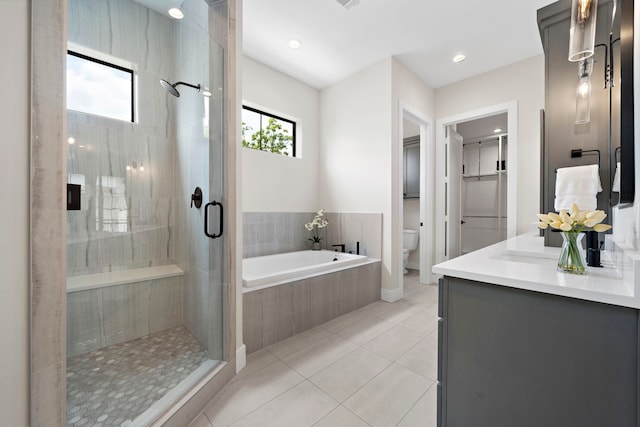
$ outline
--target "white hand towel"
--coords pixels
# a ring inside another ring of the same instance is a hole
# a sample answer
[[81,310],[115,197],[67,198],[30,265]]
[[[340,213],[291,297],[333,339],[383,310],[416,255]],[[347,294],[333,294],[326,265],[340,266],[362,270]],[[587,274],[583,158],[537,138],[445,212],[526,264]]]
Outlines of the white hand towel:
[[616,169],[612,186],[612,191],[615,192],[620,192],[620,162],[617,162]]
[[569,210],[574,202],[582,210],[595,210],[597,207],[597,193],[602,191],[598,165],[589,165],[576,167],[560,168],[557,170],[554,208],[556,211],[565,210]]

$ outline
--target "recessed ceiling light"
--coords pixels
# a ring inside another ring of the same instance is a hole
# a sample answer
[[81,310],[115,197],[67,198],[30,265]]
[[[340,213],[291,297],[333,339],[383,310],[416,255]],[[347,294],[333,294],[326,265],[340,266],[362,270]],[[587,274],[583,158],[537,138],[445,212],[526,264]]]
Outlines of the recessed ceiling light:
[[184,15],[180,8],[176,7],[174,7],[170,9],[169,8],[168,12],[170,16],[176,19],[183,19],[184,17]]
[[337,0],[339,3],[347,9],[349,9],[357,5],[358,5],[360,0]]
[[73,137],[69,137],[68,140],[68,144],[74,145],[73,144],[75,143],[75,139]]
[[454,56],[452,60],[457,63],[460,62],[464,61],[466,57],[462,54],[457,54],[459,55]]
[[300,40],[296,39],[290,39],[288,43],[289,47],[293,49],[297,49],[301,47],[301,43]]
[[494,128],[494,133],[498,133],[502,132],[502,129],[500,128],[496,128],[495,130]]

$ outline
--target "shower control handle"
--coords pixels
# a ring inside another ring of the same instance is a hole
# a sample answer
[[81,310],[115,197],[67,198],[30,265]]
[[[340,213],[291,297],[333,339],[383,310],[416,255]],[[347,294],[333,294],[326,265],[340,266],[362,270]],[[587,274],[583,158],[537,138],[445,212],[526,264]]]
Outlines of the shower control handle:
[[195,207],[198,209],[201,207],[203,199],[202,191],[200,187],[196,187],[193,194],[191,196],[191,203],[190,207],[193,208],[195,203]]
[[[223,233],[223,205],[215,200],[212,202],[210,202],[205,205],[204,214],[204,232],[206,236],[213,239],[221,237]],[[217,234],[213,233],[209,233],[208,227],[209,221],[208,215],[209,207],[218,205],[219,209],[219,233]]]

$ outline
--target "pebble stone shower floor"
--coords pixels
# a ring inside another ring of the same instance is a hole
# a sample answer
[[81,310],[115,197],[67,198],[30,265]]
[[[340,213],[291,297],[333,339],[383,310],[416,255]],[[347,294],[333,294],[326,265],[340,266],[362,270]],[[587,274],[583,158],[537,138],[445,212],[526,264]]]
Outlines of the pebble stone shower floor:
[[205,349],[184,327],[181,326],[131,341],[115,345],[67,359],[67,425],[72,427],[81,426],[126,426],[208,359]]

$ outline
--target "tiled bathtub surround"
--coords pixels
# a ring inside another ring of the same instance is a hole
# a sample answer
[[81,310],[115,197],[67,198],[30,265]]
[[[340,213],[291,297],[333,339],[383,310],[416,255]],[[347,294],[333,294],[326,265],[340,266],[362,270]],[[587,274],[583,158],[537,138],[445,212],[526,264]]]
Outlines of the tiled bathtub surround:
[[67,293],[67,356],[71,357],[108,346],[139,338],[156,332],[181,325],[183,321],[183,284],[181,276]]
[[243,337],[248,354],[364,306],[380,299],[381,279],[381,262],[377,262],[357,267],[254,291],[243,293]]
[[67,425],[72,427],[100,425],[105,426],[121,426],[133,420],[201,365],[208,358],[205,350],[191,334],[183,327],[177,327],[133,341],[112,346],[80,356],[69,358],[67,365]]
[[[243,254],[244,258],[310,249],[310,241],[311,233],[303,225],[313,220],[316,212],[290,213],[268,212],[264,213],[246,212],[243,215]],[[346,250],[355,253],[356,249],[356,242],[360,242],[360,253],[375,259],[381,259],[382,235],[382,214],[374,213],[335,213],[329,212],[325,215],[329,221],[329,225],[321,230],[319,234],[322,238],[323,249],[332,249],[332,244],[346,244]]]

